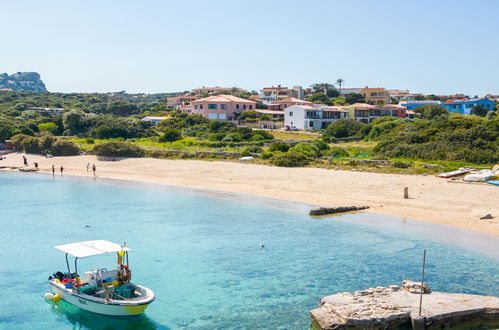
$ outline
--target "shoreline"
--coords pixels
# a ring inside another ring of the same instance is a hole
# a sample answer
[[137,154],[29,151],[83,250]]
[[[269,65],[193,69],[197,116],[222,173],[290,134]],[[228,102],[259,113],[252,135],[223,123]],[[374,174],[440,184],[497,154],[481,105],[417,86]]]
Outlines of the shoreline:
[[[218,193],[238,193],[315,206],[337,206],[366,205],[370,206],[369,213],[393,216],[440,224],[499,236],[499,222],[496,205],[499,192],[495,186],[478,184],[466,184],[458,185],[448,184],[448,180],[430,176],[379,173],[311,168],[284,168],[255,164],[221,161],[177,160],[146,158],[126,158],[113,161],[103,161],[94,156],[79,156],[46,158],[39,155],[26,154],[31,169],[33,162],[38,162],[41,172],[50,174],[52,163],[56,168],[56,175],[60,176],[59,167],[63,165],[65,174],[83,177],[93,177],[92,170],[86,172],[86,163],[95,164],[97,168],[97,178],[101,178],[193,188]],[[10,153],[0,162],[0,166],[15,167],[22,167],[22,153]],[[403,199],[403,187],[409,187],[409,199]],[[478,218],[490,213],[496,218],[482,221]]]

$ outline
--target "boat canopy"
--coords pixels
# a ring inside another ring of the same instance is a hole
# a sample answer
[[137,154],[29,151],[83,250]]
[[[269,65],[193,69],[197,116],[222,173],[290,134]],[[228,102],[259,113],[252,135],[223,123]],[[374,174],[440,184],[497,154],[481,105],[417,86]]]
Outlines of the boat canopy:
[[97,255],[122,251],[131,251],[131,249],[122,246],[105,240],[95,240],[89,241],[78,242],[62,245],[54,246],[55,248],[60,250],[68,254],[78,258],[82,258]]

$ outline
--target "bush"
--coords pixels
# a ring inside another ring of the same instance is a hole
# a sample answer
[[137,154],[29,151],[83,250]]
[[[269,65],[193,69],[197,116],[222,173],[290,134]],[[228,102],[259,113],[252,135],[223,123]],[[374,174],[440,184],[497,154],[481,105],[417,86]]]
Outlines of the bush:
[[52,151],[53,145],[55,141],[55,140],[53,137],[49,136],[44,136],[40,138],[39,137],[38,141],[40,153],[45,154],[53,154]]
[[340,147],[332,147],[331,150],[331,157],[338,158],[345,158],[349,157],[349,153],[344,149]]
[[324,132],[324,137],[329,137],[340,138],[349,137],[353,136],[360,135],[361,129],[366,125],[354,119],[340,119],[335,121],[328,126]]
[[125,142],[104,142],[106,143],[99,144],[94,147],[93,152],[96,156],[119,157],[142,157],[144,154],[144,150],[137,146],[133,144]]
[[272,152],[266,151],[267,152],[263,152],[261,155],[261,158],[264,159],[268,159],[272,158],[274,154]]
[[85,139],[85,142],[88,144],[95,144],[95,140],[93,138],[89,137]]
[[26,139],[31,137],[31,136],[24,134],[19,134],[12,136],[10,140],[12,141],[11,142],[16,148],[20,149],[22,146],[22,142]]
[[24,139],[23,139],[21,144],[21,148],[24,152],[29,153],[40,154],[41,152],[39,144],[39,139],[34,137],[28,137]]
[[285,153],[281,153],[274,155],[271,159],[271,163],[277,166],[284,167],[300,167],[308,165],[310,161],[306,156],[301,153],[293,151],[289,151]]
[[302,154],[307,157],[314,158],[318,158],[322,156],[322,152],[316,144],[309,142],[301,142],[294,146],[289,149],[289,151],[297,152]]
[[247,150],[251,153],[260,153],[264,150],[261,147],[257,146],[249,146],[245,148],[247,149],[245,150]]
[[286,143],[281,141],[273,142],[269,149],[270,152],[280,151],[281,152],[287,152],[291,146]]
[[177,141],[182,139],[182,136],[179,130],[171,128],[169,129],[167,129],[159,139],[160,142],[172,142]]
[[51,153],[52,154],[56,156],[71,156],[78,155],[80,154],[80,150],[78,146],[72,142],[62,139],[56,139],[53,144],[52,146]]

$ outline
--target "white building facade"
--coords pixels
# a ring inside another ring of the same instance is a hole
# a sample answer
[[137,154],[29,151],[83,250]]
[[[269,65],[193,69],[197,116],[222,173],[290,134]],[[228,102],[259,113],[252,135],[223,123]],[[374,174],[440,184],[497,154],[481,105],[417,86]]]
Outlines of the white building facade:
[[284,125],[293,128],[301,130],[317,130],[326,128],[331,123],[339,119],[348,118],[348,111],[332,106],[326,106],[320,105],[316,106],[304,105],[294,105],[284,110]]

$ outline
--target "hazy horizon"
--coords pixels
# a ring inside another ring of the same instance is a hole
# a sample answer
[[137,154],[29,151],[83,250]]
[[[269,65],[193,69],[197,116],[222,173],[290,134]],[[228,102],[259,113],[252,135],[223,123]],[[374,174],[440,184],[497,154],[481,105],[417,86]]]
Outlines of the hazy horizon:
[[261,0],[249,2],[237,1],[212,1],[208,3],[198,0],[187,3],[174,1],[148,1],[137,3],[133,1],[69,3],[63,1],[3,3],[0,18],[10,29],[3,34],[5,50],[0,54],[0,72],[34,71],[39,73],[50,92],[114,92],[124,90],[129,93],[157,93],[178,92],[204,86],[238,87],[255,90],[274,85],[307,87],[316,82],[335,82],[339,77],[345,80],[343,87],[384,87],[388,89],[407,89],[415,93],[484,95],[490,93],[499,95],[499,66],[496,59],[499,49],[499,23],[495,18],[499,2],[491,0],[476,1],[402,2],[389,0],[348,2],[344,1],[310,1],[306,3],[295,0],[267,2]]

